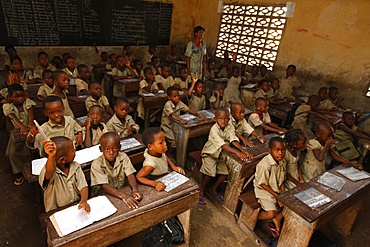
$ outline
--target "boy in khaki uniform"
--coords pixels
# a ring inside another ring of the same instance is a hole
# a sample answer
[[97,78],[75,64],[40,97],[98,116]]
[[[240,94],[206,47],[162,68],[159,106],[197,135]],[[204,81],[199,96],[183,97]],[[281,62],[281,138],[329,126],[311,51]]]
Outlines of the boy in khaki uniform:
[[[158,92],[159,89],[157,84],[155,81],[155,76],[154,76],[152,68],[148,67],[144,68],[144,78],[139,84],[139,95],[144,94],[150,93],[154,93]],[[143,100],[141,96],[138,101],[137,109],[138,115],[141,119],[145,119],[145,113],[144,109]]]
[[86,180],[79,163],[74,162],[75,152],[72,141],[68,138],[64,136],[53,137],[51,140],[44,140],[44,146],[45,152],[48,156],[47,162],[40,172],[39,179],[39,183],[44,191],[44,203],[46,212],[71,204],[77,201],[80,201],[78,208],[83,208],[86,212],[90,212],[90,207],[87,202],[88,196],[88,188]]
[[260,212],[258,216],[258,220],[271,220],[275,223],[267,225],[276,239],[279,236],[282,216],[282,211],[278,212],[278,207],[282,207],[282,204],[275,199],[280,194],[285,192],[284,184],[286,173],[286,164],[284,158],[286,153],[285,140],[279,137],[273,137],[269,142],[269,154],[266,156],[257,164],[254,181],[254,191],[257,199],[264,211]]
[[[100,150],[103,154],[92,162],[91,171],[91,185],[97,193],[101,186],[108,194],[122,199],[126,206],[132,209],[139,207],[138,201],[142,200],[142,196],[138,189],[136,179],[134,174],[136,171],[132,165],[130,159],[124,152],[120,152],[121,146],[118,134],[111,132],[107,132],[100,138]],[[124,186],[126,181],[126,177],[133,193],[130,195],[118,190]]]
[[90,94],[92,95],[85,99],[85,106],[88,112],[92,106],[97,105],[101,106],[104,110],[104,114],[106,119],[110,119],[113,115],[114,113],[112,109],[106,96],[102,94],[101,86],[100,83],[96,82],[91,82],[93,83],[89,83],[88,88]]
[[166,91],[169,87],[174,86],[175,82],[172,76],[169,75],[170,67],[167,65],[162,65],[161,70],[161,74],[155,76],[155,80],[159,88],[160,89]]
[[77,66],[78,75],[76,79],[75,80],[77,95],[84,95],[89,94],[89,86],[88,84],[90,80],[90,72],[88,66],[84,64],[81,64]]
[[[326,110],[330,111],[335,110],[337,109],[336,105],[330,100],[328,98],[328,88],[326,87],[321,87],[318,92],[318,95],[320,99],[320,104],[315,108],[318,110]],[[322,112],[325,113],[327,112]]]
[[[44,132],[48,138],[59,136],[64,136],[70,138],[76,146],[80,146],[83,141],[82,127],[72,118],[68,116],[64,116],[64,109],[62,101],[58,96],[52,95],[46,97],[43,101],[44,114],[49,118],[48,122],[44,123],[41,128]],[[44,138],[36,126],[34,126],[28,134],[27,139],[27,145],[31,148],[35,148],[39,149],[40,156],[44,158],[43,147],[43,142]]]
[[[197,73],[193,78],[192,84],[189,90],[188,95],[188,106],[196,111],[198,111],[206,109],[206,98],[204,94],[203,93],[205,85],[204,84],[202,81],[198,80],[198,78]],[[194,93],[193,91],[194,88]]]
[[286,70],[286,77],[283,77],[280,81],[280,91],[283,96],[290,99],[294,99],[295,98],[293,95],[293,89],[301,87],[301,83],[299,82],[298,78],[294,76],[294,74],[296,71],[296,66],[294,65],[289,65]]
[[85,135],[84,146],[87,147],[91,147],[91,146],[99,144],[100,137],[105,133],[107,132],[107,128],[105,124],[102,120],[103,120],[103,109],[102,107],[98,105],[93,105],[95,106],[90,107],[85,124]]
[[43,51],[42,51],[38,53],[38,57],[39,65],[35,66],[33,72],[33,77],[37,80],[41,80],[42,76],[42,72],[45,70],[48,70],[55,71],[56,69],[53,65],[49,63],[49,58],[47,53]]
[[46,97],[52,94],[55,88],[55,86],[52,79],[52,71],[50,70],[44,70],[42,73],[42,79],[43,83],[42,84],[39,88],[37,94],[37,99],[41,101]]

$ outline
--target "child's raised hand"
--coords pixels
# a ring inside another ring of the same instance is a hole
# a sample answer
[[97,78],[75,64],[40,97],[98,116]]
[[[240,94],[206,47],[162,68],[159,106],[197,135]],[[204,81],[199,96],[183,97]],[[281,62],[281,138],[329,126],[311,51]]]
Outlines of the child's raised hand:
[[123,193],[120,198],[121,198],[124,203],[125,203],[128,208],[133,209],[137,208],[139,207],[139,203],[133,198],[135,197],[132,197],[129,195],[125,193]]
[[55,156],[56,154],[56,145],[53,141],[49,140],[43,140],[44,147],[45,153],[49,156]]
[[141,201],[143,198],[142,194],[138,191],[133,191],[132,193],[132,197],[137,201]]
[[175,168],[175,172],[185,175],[185,172],[183,168],[176,166]]
[[352,166],[359,170],[363,170],[364,169],[362,165],[361,164],[357,164],[355,163],[353,164],[352,165]]
[[232,56],[232,59],[235,60],[236,60],[237,56],[237,54],[235,52]]
[[162,182],[158,181],[155,186],[155,188],[157,191],[161,191],[165,189],[166,187],[166,185]]
[[198,80],[198,74],[196,73],[193,78],[193,83],[196,83]]
[[91,209],[89,204],[86,202],[80,202],[79,206],[78,204],[78,209],[84,208],[83,209],[86,211],[84,212],[90,213]]

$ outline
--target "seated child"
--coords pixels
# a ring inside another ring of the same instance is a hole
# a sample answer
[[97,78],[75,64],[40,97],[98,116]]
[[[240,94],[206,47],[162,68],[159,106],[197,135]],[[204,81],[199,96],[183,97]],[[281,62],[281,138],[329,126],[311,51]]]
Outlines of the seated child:
[[239,102],[241,103],[239,87],[242,80],[240,74],[239,76],[240,72],[239,67],[235,66],[233,66],[232,69],[232,75],[228,80],[227,85],[224,91],[224,95],[223,96],[225,101],[229,103],[232,102]]
[[335,108],[339,108],[342,107],[342,103],[344,99],[343,97],[339,95],[339,89],[336,87],[331,87],[329,88],[328,99],[337,107]]
[[82,208],[88,213],[90,212],[90,207],[87,202],[88,196],[88,186],[83,172],[80,165],[77,162],[73,161],[75,157],[75,151],[72,140],[64,136],[58,136],[48,140],[44,140],[43,143],[45,152],[48,158],[46,164],[42,169],[39,176],[39,183],[43,190],[44,196],[44,204],[46,212],[68,205],[79,200],[78,210]]
[[59,56],[54,56],[51,61],[50,63],[58,70],[60,70],[66,67],[65,66],[65,65],[61,57]]
[[106,96],[102,94],[101,89],[101,84],[97,82],[93,82],[88,84],[88,88],[90,96],[85,100],[85,106],[88,112],[90,108],[90,107],[94,105],[98,105],[102,107],[104,109],[104,113],[108,113],[108,118],[110,118],[114,113],[112,109]]
[[248,72],[244,75],[247,77],[246,81],[250,83],[254,83],[257,84],[261,79],[261,77],[259,75],[259,67],[256,65],[254,65],[251,70],[251,73],[248,73]]
[[[64,136],[69,138],[72,140],[76,147],[82,145],[83,139],[82,128],[72,117],[64,115],[64,108],[62,100],[57,95],[52,95],[47,97],[42,101],[44,115],[48,117],[49,121],[41,125],[42,129],[48,138],[59,136]],[[40,155],[40,157],[44,157],[43,146],[42,141],[45,139],[36,126],[34,126],[28,134],[27,139],[27,145],[31,148],[38,148]]]
[[161,73],[160,61],[158,57],[154,56],[151,59],[151,63],[147,64],[152,68],[154,74],[156,75],[160,75],[162,72]]
[[328,91],[327,87],[321,87],[318,92],[318,95],[320,100],[320,104],[315,108],[318,110],[322,110],[319,112],[324,113],[330,113],[326,111],[330,111],[338,109],[337,108],[328,98]]
[[218,78],[229,78],[229,72],[231,68],[231,64],[232,62],[230,58],[224,58],[223,65],[223,66],[220,70],[217,75]]
[[168,65],[169,63],[170,69],[170,74],[174,76],[176,75],[177,67],[176,61],[180,61],[181,59],[181,57],[177,49],[177,46],[172,44],[170,53],[168,54],[167,55],[165,60]]
[[39,65],[37,65],[34,67],[33,74],[33,79],[34,77],[37,81],[41,81],[43,71],[49,69],[47,70],[55,71],[56,69],[53,65],[49,63],[49,58],[47,53],[43,51],[42,51],[38,53],[38,59]]
[[293,122],[292,123],[292,127],[295,129],[301,129],[307,139],[311,139],[315,136],[314,135],[311,129],[314,127],[312,121],[309,121],[308,116],[310,114],[315,116],[325,121],[329,121],[326,117],[319,113],[315,111],[317,107],[319,104],[319,97],[316,95],[312,95],[308,97],[308,99],[307,104],[303,103],[296,109]]
[[[188,106],[196,111],[198,111],[206,109],[206,98],[204,94],[203,95],[204,88],[204,84],[202,81],[198,80],[198,78],[197,74],[196,74],[193,79],[193,81],[188,93]],[[194,89],[194,93],[193,91]]]
[[91,146],[99,144],[100,137],[105,133],[107,132],[107,128],[105,124],[102,120],[103,120],[103,115],[104,111],[102,107],[99,105],[94,105],[89,108],[89,109],[87,117],[85,124],[85,135],[84,146],[87,147],[91,147]]
[[25,82],[21,82],[19,76],[17,72],[13,70],[9,70],[11,71],[4,71],[6,86],[6,87],[0,90],[0,95],[5,99],[0,102],[3,103],[11,103],[10,99],[9,98],[8,88],[10,85],[17,84],[21,85],[24,90],[25,96],[27,98],[29,98],[29,94],[27,90],[28,88],[27,84]]
[[[255,102],[257,98],[264,98],[268,99],[268,94],[270,90],[270,85],[269,81],[263,79],[257,84],[259,85],[259,89],[256,91],[253,97],[253,102]],[[255,107],[251,107],[253,108]],[[255,109],[251,109],[253,110]]]
[[58,96],[62,100],[64,108],[64,115],[73,117],[74,119],[74,115],[68,101],[68,97],[67,97],[69,85],[70,80],[68,76],[65,72],[58,70],[57,71],[53,71],[52,76],[53,83],[55,84],[54,90],[53,90],[52,94]]
[[276,198],[279,194],[286,192],[285,191],[284,183],[286,174],[286,165],[284,159],[286,153],[285,140],[279,137],[273,137],[269,142],[269,148],[268,150],[269,154],[262,159],[257,165],[256,168],[255,177],[253,182],[255,195],[263,210],[259,214],[257,220],[272,220],[273,224],[269,222],[268,226],[275,238],[279,237],[281,226],[281,220],[283,217],[282,211],[277,209],[283,206]]
[[321,122],[316,125],[316,129],[315,138],[308,141],[307,148],[307,153],[303,162],[301,166],[302,174],[305,181],[307,181],[317,176],[321,175],[326,172],[325,163],[329,152],[333,159],[341,163],[352,166],[362,171],[363,166],[349,161],[339,156],[333,149],[334,140],[332,137],[333,131],[329,124],[325,122]]
[[[154,55],[155,51],[157,50],[157,46],[155,45],[149,45],[148,49],[144,55],[143,60],[144,67],[145,66],[151,62],[153,61],[151,60]],[[155,70],[152,71],[155,72]]]
[[75,58],[74,58],[70,56],[66,57],[64,61],[65,61],[66,67],[63,69],[61,70],[63,71],[68,75],[70,79],[74,79],[78,77],[79,72],[77,68],[75,66]]
[[42,84],[39,88],[37,93],[37,97],[36,98],[41,101],[46,97],[50,95],[51,95],[55,88],[54,88],[55,86],[52,79],[52,71],[50,70],[44,70],[42,73]]
[[[7,118],[11,120],[14,129],[20,129],[21,133],[27,134],[30,128],[33,127],[34,113],[34,106],[37,104],[33,101],[25,98],[25,94],[24,90],[22,86],[18,84],[13,84],[8,87],[9,97],[12,103],[7,103],[3,105],[3,110],[4,114]],[[25,163],[30,161],[30,157],[26,146],[24,142],[14,142],[13,138],[9,138],[7,148],[5,154],[11,165],[12,171],[15,176],[14,185],[21,185],[24,180],[22,175],[22,171]]]
[[[334,139],[339,142],[336,144],[336,148],[341,156],[346,159],[351,160],[358,158],[359,154],[358,150],[361,150],[362,147],[357,144],[362,144],[361,140],[369,142],[370,138],[370,134],[362,129],[354,125],[355,118],[352,112],[348,111],[343,113],[342,118],[342,122],[337,124],[334,133]],[[339,146],[343,146],[340,151]],[[357,150],[356,148],[357,145]]]
[[133,51],[132,51],[130,46],[126,45],[123,48],[123,53],[124,59],[130,61],[130,63],[133,63],[134,60],[136,60],[136,57]]
[[[144,70],[144,75],[145,79],[139,82],[139,95],[142,94],[154,93],[158,92],[159,89],[157,84],[155,81],[155,79],[154,74],[152,68],[148,67],[147,66]],[[138,115],[141,119],[144,119],[145,118],[145,114],[143,102],[143,99],[140,97],[138,101],[137,109]]]
[[35,81],[33,78],[33,74],[32,70],[26,69],[24,69],[22,60],[21,59],[19,56],[14,56],[16,57],[11,57],[10,61],[11,63],[12,68],[17,72],[20,79],[20,82],[29,83],[34,83]]
[[[203,119],[206,117],[202,114],[200,114],[186,105],[180,100],[179,91],[177,88],[172,86],[167,89],[168,100],[165,104],[163,108],[161,124],[161,128],[165,135],[166,139],[169,143],[171,148],[176,148],[174,135],[173,128],[173,121],[169,118],[172,117],[178,120],[183,124],[187,124],[187,120],[180,118],[179,116],[181,112],[187,112],[196,116]],[[173,152],[169,149],[169,153]]]
[[147,147],[144,152],[144,160],[142,169],[137,173],[136,177],[139,182],[146,185],[154,187],[158,191],[163,191],[166,187],[164,183],[159,181],[151,180],[154,176],[160,176],[168,173],[168,164],[172,170],[181,174],[185,174],[183,168],[175,166],[173,162],[166,156],[167,147],[164,134],[159,128],[151,127],[143,132],[142,138],[143,144]]
[[107,130],[110,132],[116,132],[120,137],[121,138],[129,136],[133,134],[138,133],[140,128],[139,125],[134,122],[133,118],[129,115],[128,116],[129,106],[130,108],[129,102],[126,98],[122,97],[120,97],[116,100],[114,108],[115,113],[112,117],[107,123]]
[[280,82],[280,91],[283,96],[291,100],[292,100],[296,97],[293,96],[293,89],[301,87],[301,84],[296,76],[294,76],[294,74],[296,71],[296,66],[291,64],[290,66],[289,64],[286,70],[286,76],[281,79]]
[[215,78],[215,73],[214,68],[215,70],[215,65],[214,61],[210,60],[209,60],[207,64],[206,75],[205,74],[206,80],[210,80]]
[[261,80],[262,79],[269,80],[271,77],[271,71],[268,71],[266,66],[265,65],[261,65],[259,69],[260,73]]
[[[113,132],[108,132],[103,134],[100,140],[100,150],[103,154],[92,162],[91,169],[91,186],[97,193],[100,187],[107,193],[122,200],[128,208],[132,209],[140,207],[138,201],[142,200],[142,195],[139,191],[134,173],[136,172],[129,158],[126,153],[120,151],[121,148],[119,136]],[[126,183],[126,178],[132,190],[131,195],[123,192],[118,189],[122,188]]]
[[109,55],[109,61],[105,66],[106,70],[108,71],[112,71],[112,68],[118,67],[117,66],[116,60],[117,56],[115,53],[113,53]]
[[224,96],[224,87],[223,83],[218,81],[219,82],[214,82],[213,87],[212,95],[209,99],[210,104],[212,109],[216,109],[220,107],[225,107],[229,106],[229,102],[225,101],[223,94]]
[[[129,61],[125,61],[123,57],[123,56],[118,55],[116,59],[117,67],[113,68],[112,71],[112,75],[114,80],[117,81],[117,80],[133,78],[134,77],[134,73],[132,69],[131,64]],[[117,97],[125,95],[125,87],[124,83],[114,82],[113,91],[113,97]]]
[[142,80],[144,79],[144,75],[143,64],[141,61],[142,60],[137,59],[133,61],[134,67],[133,71],[134,73],[134,77]]
[[188,92],[189,85],[191,82],[191,77],[192,76],[188,75],[186,68],[182,67],[180,67],[179,70],[179,77],[176,77],[174,80],[174,86],[178,88],[180,90],[186,92]]
[[301,183],[305,183],[299,166],[299,162],[301,157],[301,152],[306,149],[306,142],[307,140],[302,130],[298,129],[291,129],[285,134],[286,140],[286,147],[287,151],[284,159],[286,163],[286,172],[285,189],[292,189]]
[[245,112],[245,109],[242,103],[232,103],[230,109],[231,107],[231,122],[235,129],[235,133],[236,135],[242,143],[246,146],[252,147],[254,146],[252,142],[247,139],[250,135],[257,139],[262,143],[266,142],[265,141],[265,137],[259,136],[257,132],[248,124],[244,116]]
[[249,125],[258,133],[258,137],[268,133],[268,131],[278,133],[285,133],[288,131],[284,128],[282,128],[272,122],[270,116],[268,112],[268,103],[267,99],[263,98],[257,98],[255,102],[255,106],[256,110],[250,114],[248,121]]
[[[212,186],[209,192],[220,200],[222,200],[221,195],[217,193],[218,186],[227,178],[228,172],[225,156],[222,153],[223,150],[233,153],[239,158],[244,161],[252,157],[253,156],[243,149],[239,143],[239,141],[235,134],[235,130],[233,126],[229,121],[229,110],[226,108],[218,108],[215,113],[215,119],[216,123],[211,127],[207,142],[202,149],[202,165],[200,171],[205,175],[200,187],[200,195],[199,204],[204,205],[206,204],[204,195],[204,191],[207,185],[212,178],[219,174],[217,181]],[[233,143],[234,148],[229,145]]]
[[161,74],[155,76],[155,80],[158,86],[158,88],[164,91],[166,91],[169,87],[174,86],[175,83],[173,77],[169,75],[170,68],[168,65],[164,64],[161,68]]
[[271,78],[270,88],[268,92],[267,93],[267,98],[270,102],[271,103],[280,103],[284,98],[284,96],[280,93],[279,89],[280,87],[280,83],[278,78],[273,78],[272,80]]
[[77,93],[77,95],[88,95],[89,93],[88,84],[90,81],[90,72],[88,66],[84,64],[81,64],[77,66],[78,75],[75,81]]

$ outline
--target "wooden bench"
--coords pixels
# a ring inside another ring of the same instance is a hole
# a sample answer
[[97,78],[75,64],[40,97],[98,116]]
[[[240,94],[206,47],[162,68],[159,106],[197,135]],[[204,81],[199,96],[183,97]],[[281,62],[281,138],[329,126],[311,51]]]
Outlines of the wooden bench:
[[202,166],[201,150],[197,150],[192,152],[191,152],[188,154],[189,156],[194,162],[191,167],[192,171],[191,176],[198,184],[202,184],[201,183],[203,179],[203,174],[200,172],[201,164]]
[[246,227],[250,230],[254,231],[257,221],[258,214],[259,214],[261,210],[261,206],[256,197],[255,196],[254,190],[252,190],[240,195],[239,200],[243,203],[242,207],[238,221],[238,224],[241,228]]

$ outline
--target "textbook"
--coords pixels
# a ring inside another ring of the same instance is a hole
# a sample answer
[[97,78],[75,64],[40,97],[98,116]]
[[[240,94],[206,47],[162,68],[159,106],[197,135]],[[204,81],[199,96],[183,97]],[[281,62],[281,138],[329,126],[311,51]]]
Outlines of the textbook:
[[164,183],[166,186],[165,191],[168,192],[186,182],[190,179],[187,177],[174,171],[170,173],[156,180],[156,181],[160,181]]
[[179,115],[180,118],[185,120],[189,121],[196,118],[197,117],[191,114],[185,113],[187,114]]
[[357,169],[353,167],[348,167],[350,168],[346,168],[338,170],[337,171],[338,173],[352,181],[357,181],[370,178],[370,176],[367,172],[358,170]]
[[198,111],[199,114],[202,114],[206,116],[206,118],[214,118],[215,116],[215,114],[209,111],[205,110]]
[[86,213],[83,209],[78,210],[78,204],[57,212],[50,216],[50,219],[59,236],[62,237],[83,228],[109,216],[115,213],[117,210],[114,206],[109,200],[106,196],[99,196],[90,199],[87,201],[91,209],[90,213]]
[[140,142],[134,138],[128,138],[130,139],[125,139],[120,141],[121,147],[121,151],[129,149],[135,147],[143,145]]
[[294,196],[299,200],[308,206],[312,209],[314,209],[331,202],[331,199],[313,188],[310,188],[306,190],[299,193],[295,195]]
[[319,183],[324,185],[335,190],[340,191],[346,182],[345,179],[328,172],[325,172],[324,174],[319,177],[318,181]]

